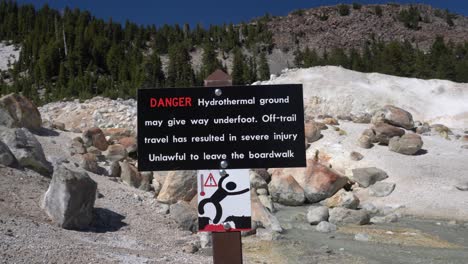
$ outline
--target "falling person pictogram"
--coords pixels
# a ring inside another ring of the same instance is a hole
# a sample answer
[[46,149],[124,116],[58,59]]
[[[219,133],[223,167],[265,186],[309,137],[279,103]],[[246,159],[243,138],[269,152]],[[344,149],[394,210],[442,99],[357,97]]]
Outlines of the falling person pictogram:
[[218,224],[222,216],[223,212],[222,207],[220,203],[225,198],[230,195],[239,195],[248,192],[250,188],[235,192],[231,192],[237,188],[237,184],[232,181],[226,184],[226,191],[223,187],[223,182],[230,174],[226,174],[225,176],[221,177],[218,184],[218,188],[211,197],[204,199],[200,202],[198,208],[199,214],[203,215],[205,210],[204,209],[205,205],[209,203],[213,204],[216,210],[216,213],[212,223]]

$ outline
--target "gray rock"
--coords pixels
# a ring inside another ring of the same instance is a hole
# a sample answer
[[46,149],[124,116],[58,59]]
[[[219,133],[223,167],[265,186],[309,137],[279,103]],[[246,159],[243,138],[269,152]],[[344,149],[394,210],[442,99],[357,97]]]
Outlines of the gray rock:
[[466,182],[460,182],[455,185],[456,188],[461,191],[468,191],[468,181]]
[[196,232],[197,228],[198,228],[197,224],[198,216],[197,212],[188,202],[182,201],[180,201],[170,206],[170,214],[173,219],[177,222],[179,227],[184,230],[193,231],[191,232]]
[[158,195],[162,187],[162,185],[158,180],[154,179],[153,178],[152,184],[153,190],[154,188],[155,196],[157,196]]
[[369,195],[376,197],[385,197],[391,194],[395,188],[395,183],[383,182],[377,182],[369,188]]
[[260,201],[264,206],[266,208],[271,212],[273,213],[277,211],[276,210],[272,201],[271,197],[270,197],[266,195],[260,195],[258,196]]
[[252,169],[251,171],[255,172],[256,173],[262,177],[267,183],[269,183],[271,179],[271,175],[270,174],[267,170],[268,169]]
[[53,129],[55,129],[63,131],[67,130],[65,128],[65,124],[61,122],[55,121],[53,121],[50,127]]
[[351,117],[352,121],[355,123],[369,124],[371,122],[372,116],[371,114],[367,113],[360,113],[356,114],[352,114]]
[[266,189],[257,189],[256,191],[258,195],[268,195],[268,190]]
[[383,107],[383,108],[376,112],[372,118],[371,123],[376,124],[382,122],[388,123],[388,124],[400,127],[407,129],[411,129],[414,127],[414,123],[412,115],[409,112],[397,107],[391,105],[387,105]]
[[7,166],[11,166],[15,164],[17,162],[16,159],[13,154],[10,150],[7,145],[0,140],[0,164]]
[[398,222],[400,215],[396,213],[390,213],[390,214],[383,216],[375,216],[371,218],[370,222],[375,224],[379,224],[390,223]]
[[153,178],[153,172],[151,171],[145,171],[140,173],[142,178],[142,180],[140,186],[137,188],[144,191],[150,191],[151,189]]
[[334,232],[337,230],[337,226],[334,224],[330,223],[326,221],[321,221],[316,227],[316,231],[323,233],[327,233]]
[[170,205],[161,203],[157,203],[156,212],[160,214],[169,214],[170,212]]
[[370,203],[365,203],[367,204],[363,204],[359,207],[364,210],[365,210],[372,216],[379,214],[380,211],[374,204]]
[[14,129],[9,129],[4,127],[0,129],[0,137],[5,144],[7,145],[17,160],[20,166],[28,168],[37,172],[45,176],[50,177],[53,171],[52,165],[47,161],[43,150],[41,145],[34,135],[28,130],[24,128]]
[[264,241],[275,241],[281,239],[281,234],[278,233],[272,230],[263,228],[257,228],[256,233],[256,237]]
[[468,145],[462,145],[461,148],[464,149],[468,149]]
[[350,159],[354,161],[359,161],[363,159],[364,157],[361,153],[353,151],[353,152],[350,153]]
[[429,124],[425,123],[417,127],[415,132],[418,134],[423,134],[431,132],[431,128]]
[[329,211],[328,207],[324,206],[310,206],[308,209],[306,218],[308,223],[315,225],[323,221],[328,221],[329,215]]
[[57,167],[53,175],[48,189],[42,202],[42,207],[50,218],[61,227],[67,229],[83,229],[89,226],[93,219],[93,208],[96,197],[97,185],[85,172],[78,172],[61,165]]
[[367,242],[369,241],[371,237],[367,234],[363,233],[359,233],[355,235],[354,238],[357,241]]
[[35,105],[28,99],[24,96],[12,93],[7,95],[0,98],[0,126],[5,126],[11,128],[25,128],[33,130],[37,130],[42,126],[42,121],[40,113]]
[[326,199],[324,202],[325,205],[330,208],[338,207],[342,207],[350,209],[356,209],[359,205],[360,201],[358,197],[351,191],[347,191],[343,189],[341,189],[335,194],[331,197]]
[[309,144],[314,142],[320,139],[322,135],[321,136],[321,131],[320,127],[317,123],[313,121],[310,121],[305,123],[305,137],[307,140],[307,141]]
[[183,252],[192,254],[197,252],[199,249],[198,247],[192,244],[189,244],[184,246],[183,245],[182,250]]
[[84,170],[97,174],[101,174],[103,170],[98,166],[97,159],[95,155],[91,153],[87,153],[82,155],[81,166]]
[[272,214],[269,210],[266,209],[260,201],[256,193],[252,191],[251,192],[251,199],[252,217],[252,221],[257,223],[259,227],[262,227],[270,229],[279,233],[281,233],[283,230],[280,223],[276,217],[276,216]]
[[212,236],[210,232],[200,232],[197,234],[200,240],[201,249],[202,248],[211,248],[212,246]]
[[197,171],[190,170],[188,171],[171,171],[166,177],[160,192],[157,198],[158,201],[165,203],[175,203],[180,200],[189,201],[196,195],[197,187]]
[[372,148],[373,144],[372,145],[372,140],[369,136],[365,135],[361,135],[358,140],[357,142],[358,146],[365,149],[369,149]]
[[120,165],[118,161],[114,161],[116,162],[112,162],[110,166],[109,176],[112,177],[120,177],[121,175],[121,169]]
[[136,167],[126,161],[122,162],[119,163],[119,164],[121,168],[121,173],[120,177],[122,181],[126,184],[135,188],[140,188],[138,189],[146,190],[148,189],[152,179],[145,177],[138,171]]
[[380,169],[374,167],[370,167],[368,168],[361,168],[353,169],[352,171],[353,175],[352,175],[351,179],[356,182],[361,186],[364,187],[368,187],[373,184],[374,184],[378,181],[381,181],[387,178],[388,178],[388,176],[386,172]]
[[271,196],[273,201],[284,205],[295,206],[301,205],[306,201],[304,190],[296,181],[291,175],[284,176],[280,175],[275,175],[272,179],[268,186],[269,192]]
[[255,189],[264,189],[268,188],[268,184],[267,183],[259,174],[254,171],[250,171],[250,179],[251,187]]
[[331,209],[329,212],[330,216],[329,217],[329,222],[335,224],[349,224],[364,225],[369,223],[370,221],[370,217],[367,211],[363,210],[355,210],[339,207],[338,207]]
[[84,143],[81,137],[77,137],[72,140],[72,141],[70,149],[70,153],[71,155],[80,154],[85,154],[87,151],[84,145]]
[[119,144],[115,144],[109,146],[106,152],[106,159],[110,161],[121,161],[128,157],[128,154],[124,146],[123,146]]
[[395,152],[402,154],[409,155],[415,155],[422,148],[423,144],[423,142],[421,138],[422,137],[417,134],[406,134],[401,137],[402,138],[396,137],[394,137],[390,139],[389,144],[389,150]]
[[383,145],[388,145],[391,138],[396,137],[400,137],[404,135],[405,134],[405,130],[399,128],[385,123],[376,123],[372,128],[376,136],[375,137],[375,141]]

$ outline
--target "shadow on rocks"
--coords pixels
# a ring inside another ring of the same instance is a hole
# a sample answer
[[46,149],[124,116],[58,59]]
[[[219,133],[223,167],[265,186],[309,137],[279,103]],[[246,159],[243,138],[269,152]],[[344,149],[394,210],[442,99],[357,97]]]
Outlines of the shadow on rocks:
[[86,231],[98,233],[115,232],[119,230],[124,227],[128,225],[124,222],[125,216],[107,209],[101,208],[94,208],[93,215],[94,213],[94,218],[92,223],[90,227]]
[[41,136],[45,136],[56,137],[60,135],[59,133],[51,129],[45,128],[46,127],[41,127],[41,128],[33,130],[30,130],[30,132],[36,135]]
[[427,154],[429,152],[425,149],[421,149],[417,151],[414,155],[415,156],[419,156]]

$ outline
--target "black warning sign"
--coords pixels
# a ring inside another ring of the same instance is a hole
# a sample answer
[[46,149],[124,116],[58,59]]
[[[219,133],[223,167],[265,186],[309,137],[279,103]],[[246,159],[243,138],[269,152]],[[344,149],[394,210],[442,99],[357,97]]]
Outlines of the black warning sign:
[[302,85],[266,85],[264,86],[242,86],[194,88],[142,89],[138,90],[138,160],[139,170],[145,171],[201,169],[218,169],[220,161],[227,160],[229,169],[246,168],[305,167],[304,122]]

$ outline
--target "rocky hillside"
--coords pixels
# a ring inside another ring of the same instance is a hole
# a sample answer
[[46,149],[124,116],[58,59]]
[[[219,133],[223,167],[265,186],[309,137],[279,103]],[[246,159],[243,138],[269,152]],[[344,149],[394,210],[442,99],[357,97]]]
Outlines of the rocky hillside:
[[414,45],[424,50],[428,49],[437,36],[443,36],[445,40],[460,43],[468,41],[468,18],[461,15],[451,15],[449,22],[445,12],[423,4],[414,5],[419,11],[417,22],[413,29],[406,26],[399,18],[400,11],[409,9],[409,5],[388,4],[384,5],[364,5],[355,10],[352,5],[348,5],[349,14],[340,14],[340,6],[329,6],[295,11],[284,17],[278,17],[269,22],[269,29],[273,34],[273,40],[276,47],[286,51],[293,51],[297,49],[314,48],[320,51],[336,47],[345,49],[352,48],[361,48],[369,41],[373,39],[380,41],[388,42],[393,40],[400,41],[408,40]]

